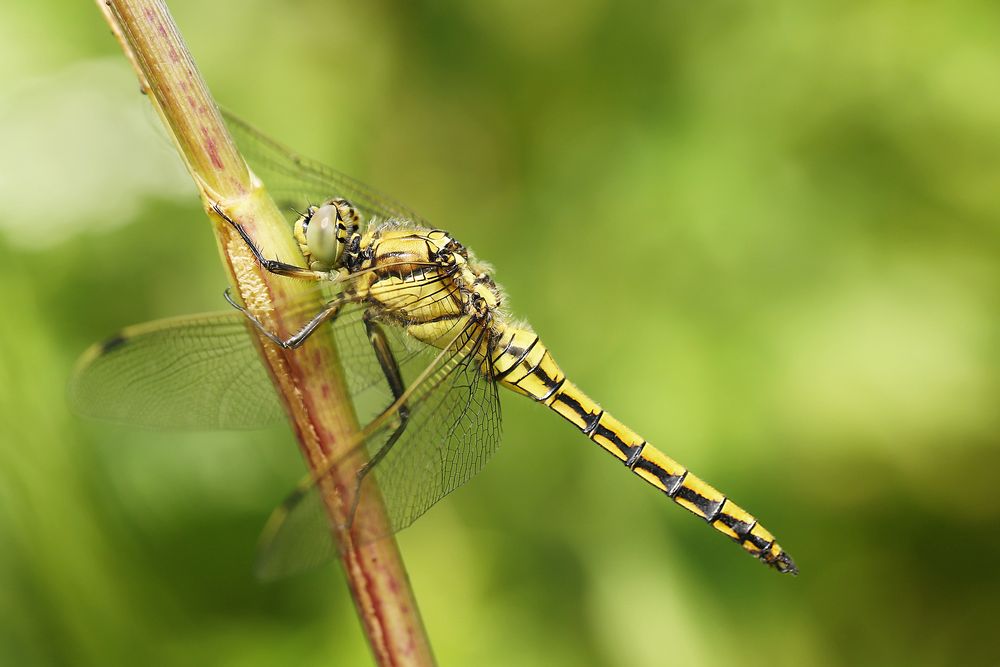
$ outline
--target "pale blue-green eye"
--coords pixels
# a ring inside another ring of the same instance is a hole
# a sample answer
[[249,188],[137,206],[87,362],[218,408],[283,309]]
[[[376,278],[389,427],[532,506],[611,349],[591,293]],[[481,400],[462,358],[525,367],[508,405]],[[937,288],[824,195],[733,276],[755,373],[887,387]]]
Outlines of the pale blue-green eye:
[[307,246],[312,257],[316,261],[332,267],[338,260],[342,247],[338,237],[337,219],[338,215],[336,207],[332,205],[324,205],[317,209],[309,221],[305,234]]

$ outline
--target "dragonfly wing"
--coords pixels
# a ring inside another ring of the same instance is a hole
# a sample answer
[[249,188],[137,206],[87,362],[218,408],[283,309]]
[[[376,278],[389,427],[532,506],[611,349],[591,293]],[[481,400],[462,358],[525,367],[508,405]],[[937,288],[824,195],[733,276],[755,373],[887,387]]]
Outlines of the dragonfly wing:
[[[496,383],[482,372],[480,348],[487,347],[489,332],[477,323],[467,325],[452,349],[414,391],[412,401],[408,401],[410,416],[402,436],[372,471],[390,516],[393,532],[407,527],[439,500],[477,474],[499,446],[501,431],[499,400]],[[383,435],[368,444],[369,454],[374,457],[387,435]],[[408,382],[416,382],[417,378],[406,378]]]
[[72,407],[83,416],[158,428],[225,429],[257,428],[280,420],[283,415],[282,407],[254,347],[243,316],[237,311],[167,319],[126,328],[115,336],[90,348],[81,359],[70,383],[69,396]]
[[394,218],[427,224],[415,212],[359,181],[311,159],[301,156],[224,109],[223,115],[231,132],[252,168],[263,181],[271,194],[286,211],[299,212],[333,197],[345,198],[360,209],[368,218],[375,217],[385,220]]
[[[402,334],[391,339],[391,346],[400,365],[406,388],[403,401],[410,413],[401,435],[387,452],[381,452],[399,425],[398,403],[382,410],[361,437],[371,459],[378,460],[365,480],[376,482],[387,511],[392,533],[409,525],[435,503],[478,473],[500,445],[501,421],[497,384],[482,372],[482,349],[489,353],[488,330],[473,321],[455,332],[453,343],[442,351],[423,345],[418,353],[399,346],[408,342]],[[306,479],[276,511],[264,532],[256,571],[261,578],[272,579],[317,565],[337,552],[331,536],[331,525],[320,490],[332,486],[322,484],[325,474]],[[383,534],[366,532],[359,535],[362,542],[380,538]],[[339,461],[328,469],[344,476]],[[348,508],[353,501],[353,496],[341,500]]]
[[[254,345],[245,316],[235,311],[171,318],[125,328],[116,335],[84,352],[69,384],[69,400],[73,410],[82,416],[154,428],[202,430],[259,428],[283,420],[284,409]],[[392,398],[383,374],[368,345],[361,322],[365,310],[363,304],[350,303],[332,327],[323,327],[313,335],[318,338],[333,335],[343,346],[338,355],[346,371],[351,397],[358,405],[384,404]],[[306,322],[313,313],[293,306],[291,318]],[[400,345],[408,360],[415,352]]]

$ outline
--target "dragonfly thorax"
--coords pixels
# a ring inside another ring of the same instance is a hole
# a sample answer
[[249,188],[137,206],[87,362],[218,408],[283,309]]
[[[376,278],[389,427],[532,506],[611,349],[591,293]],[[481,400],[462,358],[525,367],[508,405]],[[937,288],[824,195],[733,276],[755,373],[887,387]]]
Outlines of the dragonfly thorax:
[[429,344],[437,346],[447,341],[448,332],[458,330],[463,322],[475,320],[492,328],[502,322],[501,293],[489,274],[488,267],[477,262],[465,247],[444,231],[424,228],[409,222],[394,220],[375,225],[361,237],[358,265],[350,270],[360,270],[367,278],[367,285],[361,288],[376,307],[396,324],[404,326],[410,334]]

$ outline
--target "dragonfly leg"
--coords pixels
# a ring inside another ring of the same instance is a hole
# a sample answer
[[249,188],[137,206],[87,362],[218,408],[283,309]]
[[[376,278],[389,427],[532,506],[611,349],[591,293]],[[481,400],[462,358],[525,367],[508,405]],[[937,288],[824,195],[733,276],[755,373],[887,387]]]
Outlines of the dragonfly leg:
[[339,297],[327,302],[317,314],[296,333],[287,339],[283,339],[276,334],[268,330],[265,325],[244,307],[236,302],[232,297],[230,288],[226,288],[224,295],[228,303],[238,310],[264,335],[270,340],[284,349],[294,349],[300,347],[311,334],[324,322],[335,319],[346,300]]
[[267,271],[274,274],[294,278],[318,281],[331,279],[330,272],[318,271],[283,262],[279,260],[266,258],[242,225],[226,214],[218,203],[212,203],[213,211],[232,226],[239,234],[261,266]]
[[[397,360],[392,352],[384,331],[378,323],[365,315],[364,321],[369,340],[388,383],[395,402],[399,401],[404,394],[405,388]],[[409,409],[406,403],[402,401],[397,408],[399,424],[387,440],[379,449],[356,473],[356,484],[349,517],[352,524],[360,497],[361,485],[368,474],[390,451],[402,435],[409,421]]]

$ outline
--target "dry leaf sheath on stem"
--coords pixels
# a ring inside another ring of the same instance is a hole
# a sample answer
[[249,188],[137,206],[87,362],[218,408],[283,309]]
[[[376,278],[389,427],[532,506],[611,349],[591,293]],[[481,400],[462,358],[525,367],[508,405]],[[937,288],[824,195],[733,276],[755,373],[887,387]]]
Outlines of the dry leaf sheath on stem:
[[[238,152],[164,2],[148,0],[98,0],[98,4],[137,73],[142,87],[168,130],[199,189],[207,212],[216,202],[232,218],[240,221],[269,257],[301,258],[286,221]],[[360,505],[352,532],[334,531],[350,589],[365,633],[378,665],[434,665],[432,654],[395,539],[390,538],[358,545],[352,535],[387,533],[388,520],[375,492]],[[311,340],[298,351],[284,351],[258,336],[258,349],[285,404],[303,454],[311,470],[320,471],[332,457],[339,457],[355,438],[357,424],[330,338]],[[232,284],[251,313],[282,336],[292,333],[281,315],[286,304],[303,301],[309,286],[263,272],[232,228],[210,212],[222,259]],[[345,511],[335,487],[354,483],[350,472],[324,486],[324,499],[334,525],[346,525]]]

